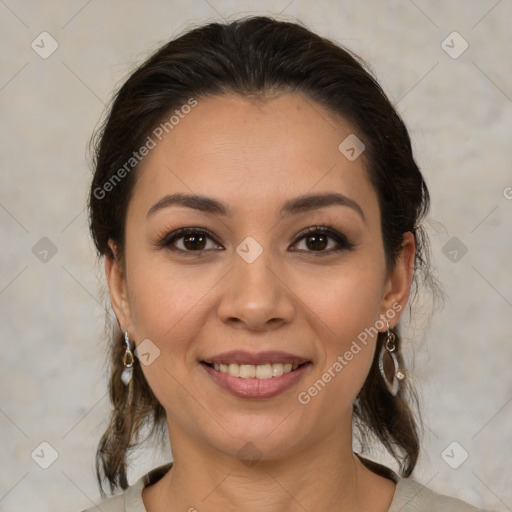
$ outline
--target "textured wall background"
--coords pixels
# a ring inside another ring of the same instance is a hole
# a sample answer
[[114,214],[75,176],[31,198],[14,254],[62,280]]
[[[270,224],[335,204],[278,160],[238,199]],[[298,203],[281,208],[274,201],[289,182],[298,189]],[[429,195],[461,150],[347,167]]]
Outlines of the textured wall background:
[[[432,252],[447,295],[444,309],[436,313],[429,327],[424,320],[409,329],[408,351],[415,357],[414,377],[423,403],[425,426],[424,450],[414,477],[431,488],[499,511],[512,510],[512,341],[512,171],[512,101],[511,36],[512,2],[508,0],[451,1],[399,0],[387,1],[305,0],[239,1],[230,0],[158,1],[30,1],[0,0],[1,59],[0,78],[1,125],[0,130],[2,184],[0,193],[1,259],[0,275],[1,341],[0,432],[0,509],[6,512],[79,510],[99,500],[93,473],[93,454],[108,412],[104,362],[102,267],[97,264],[87,230],[85,201],[90,175],[86,158],[86,144],[113,90],[130,69],[163,42],[194,24],[252,13],[266,13],[303,21],[311,28],[352,48],[369,62],[410,128],[416,155],[432,192]],[[131,473],[131,482],[167,457],[141,449],[141,461]]]

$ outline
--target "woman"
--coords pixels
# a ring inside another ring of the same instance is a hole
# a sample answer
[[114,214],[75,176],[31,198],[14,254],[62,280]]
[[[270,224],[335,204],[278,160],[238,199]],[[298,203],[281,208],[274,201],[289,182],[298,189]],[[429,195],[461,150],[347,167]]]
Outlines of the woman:
[[[256,16],[226,24],[213,23],[190,31],[165,45],[134,72],[118,92],[96,145],[95,172],[90,193],[90,227],[98,252],[105,257],[105,271],[117,326],[111,343],[112,367],[109,390],[114,412],[97,451],[97,480],[124,494],[106,500],[101,510],[151,512],[241,510],[246,511],[355,510],[382,512],[433,510],[467,511],[478,510],[461,501],[434,493],[409,478],[419,455],[419,436],[412,391],[403,362],[398,323],[416,285],[437,287],[430,273],[426,239],[421,223],[429,207],[429,192],[413,157],[408,132],[386,96],[355,55],[299,25]],[[126,471],[129,453],[139,442],[146,426],[154,433],[168,430],[174,462],[155,469],[129,488]],[[398,462],[399,474],[352,451],[356,433],[365,449],[372,438],[380,442]]]

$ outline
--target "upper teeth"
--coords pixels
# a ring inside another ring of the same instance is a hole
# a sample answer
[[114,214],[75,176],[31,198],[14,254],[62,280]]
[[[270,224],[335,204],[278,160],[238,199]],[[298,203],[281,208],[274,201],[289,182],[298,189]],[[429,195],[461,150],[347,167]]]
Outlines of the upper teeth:
[[231,364],[214,364],[214,369],[223,373],[227,373],[233,377],[247,378],[268,379],[273,377],[277,377],[296,369],[300,365],[288,363],[285,364],[279,363],[256,365],[250,365],[233,363]]

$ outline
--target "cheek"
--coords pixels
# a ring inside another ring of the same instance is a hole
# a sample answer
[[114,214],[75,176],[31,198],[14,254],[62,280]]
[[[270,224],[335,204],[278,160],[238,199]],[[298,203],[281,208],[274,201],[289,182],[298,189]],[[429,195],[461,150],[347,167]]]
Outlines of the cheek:
[[[146,256],[145,261],[134,257],[131,263],[132,270],[129,289],[130,311],[136,344],[140,349],[145,342],[152,352],[158,355],[147,365],[141,356],[143,373],[152,391],[168,413],[175,411],[194,411],[194,402],[190,398],[190,384],[188,376],[191,360],[191,349],[194,341],[199,335],[203,321],[198,320],[203,311],[201,299],[207,292],[209,287],[200,278],[193,280],[183,272],[176,272],[161,262],[157,265],[149,262],[150,258]],[[151,340],[148,346],[146,340]]]
[[315,274],[302,273],[297,279],[294,290],[318,319],[318,325],[324,325],[324,333],[327,339],[332,341],[325,346],[334,346],[338,349],[342,349],[348,340],[356,337],[367,328],[374,325],[379,318],[382,295],[384,275],[384,267],[377,255],[359,253],[352,256],[346,263],[327,272],[321,270]]
[[[208,291],[213,285],[203,272],[197,270],[184,270],[161,263],[155,264],[148,263],[149,258],[139,261],[134,258],[132,265],[133,270],[129,284],[129,290],[130,312],[135,333],[137,339],[150,338],[155,339],[155,343],[162,343],[164,339],[173,340],[183,328],[183,323],[187,323],[187,317],[192,316],[201,310],[201,298],[207,295]],[[189,331],[190,336],[194,333]]]
[[318,337],[320,355],[318,368],[305,385],[313,387],[303,389],[307,395],[303,400],[314,399],[318,405],[329,403],[339,405],[332,408],[332,414],[338,414],[340,410],[349,407],[363,385],[372,363],[378,331],[382,329],[382,323],[379,319],[381,302],[382,272],[380,268],[361,257],[361,260],[328,279],[324,279],[315,286],[303,279],[300,295],[304,297],[310,313],[310,322]]

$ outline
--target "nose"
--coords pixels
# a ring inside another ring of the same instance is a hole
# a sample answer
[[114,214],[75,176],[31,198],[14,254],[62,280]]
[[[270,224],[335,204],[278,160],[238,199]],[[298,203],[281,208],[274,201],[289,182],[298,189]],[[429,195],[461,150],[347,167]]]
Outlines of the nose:
[[292,291],[286,284],[283,272],[273,267],[270,255],[264,250],[261,255],[253,261],[249,263],[235,253],[232,271],[228,273],[224,282],[224,288],[222,297],[218,307],[218,316],[225,323],[233,327],[256,331],[275,329],[292,321],[295,314],[296,299]]

